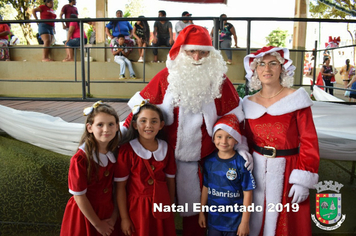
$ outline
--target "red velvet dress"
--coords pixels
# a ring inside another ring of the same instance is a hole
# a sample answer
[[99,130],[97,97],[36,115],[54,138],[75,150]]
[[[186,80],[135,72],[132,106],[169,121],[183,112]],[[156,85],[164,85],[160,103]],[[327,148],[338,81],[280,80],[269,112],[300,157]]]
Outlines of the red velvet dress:
[[127,204],[130,217],[136,231],[131,236],[176,236],[174,217],[173,212],[169,218],[162,220],[154,218],[152,214],[153,204],[152,198],[153,196],[153,187],[152,182],[149,181],[151,177],[144,163],[144,159],[148,160],[151,166],[153,165],[155,177],[163,182],[167,177],[174,178],[176,171],[176,167],[174,158],[173,149],[169,147],[165,141],[159,140],[158,149],[153,153],[143,148],[136,138],[128,143],[121,146],[119,150],[118,163],[117,167],[119,174],[119,178],[115,178],[115,181],[127,181],[126,190],[127,188]]
[[[98,217],[103,220],[110,218],[114,210],[113,188],[113,184],[116,168],[116,160],[114,155],[110,151],[105,155],[100,153],[100,160],[107,165],[105,166],[99,165],[98,174],[97,176],[93,167],[90,183],[87,178],[87,160],[85,152],[80,148],[75,155],[71,159],[68,178],[69,192],[74,195],[81,195],[86,194],[86,195]],[[102,236],[87,219],[83,214],[72,196],[69,200],[66,207],[63,218],[60,236]],[[119,224],[118,222],[112,235],[120,235]],[[92,165],[97,165],[93,160]]]
[[[293,198],[288,197],[289,192],[293,184],[297,184],[309,188],[313,188],[318,181],[319,152],[317,136],[312,116],[311,109],[312,102],[305,90],[301,88],[293,93],[283,98],[267,108],[250,100],[245,96],[243,103],[246,119],[246,135],[250,144],[253,143],[260,147],[271,146],[277,149],[292,149],[300,146],[299,154],[291,155],[283,157],[279,156],[275,158],[267,158],[263,156],[255,151],[253,152],[254,162],[254,173],[257,188],[254,192],[254,196],[253,201],[255,205],[264,206],[264,211],[259,213],[255,212],[251,214],[250,225],[250,235],[311,235],[311,224],[309,198],[303,202],[299,204],[299,211],[293,212],[291,202]],[[290,208],[286,207],[279,213],[275,206],[277,203],[288,204]],[[267,212],[268,208],[276,211],[274,212]]]

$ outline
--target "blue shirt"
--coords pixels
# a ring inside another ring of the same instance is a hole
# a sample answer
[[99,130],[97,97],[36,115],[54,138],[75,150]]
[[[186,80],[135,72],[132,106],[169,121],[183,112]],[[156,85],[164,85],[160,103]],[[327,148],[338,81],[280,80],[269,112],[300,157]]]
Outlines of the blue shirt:
[[[243,191],[247,191],[255,189],[255,182],[251,172],[244,167],[245,161],[237,152],[231,159],[220,159],[217,154],[217,152],[215,152],[205,158],[204,167],[203,185],[208,188],[208,206],[233,206],[236,204],[242,207],[243,203]],[[239,225],[242,217],[242,212],[236,211],[235,210],[231,212],[208,212],[208,228],[212,227],[213,228],[220,231],[237,231]]]
[[118,35],[123,34],[125,36],[126,36],[130,35],[130,31],[134,29],[128,21],[118,21],[116,25],[114,27],[114,22],[110,21],[106,26],[108,29],[112,29],[112,34],[114,37],[118,37]]

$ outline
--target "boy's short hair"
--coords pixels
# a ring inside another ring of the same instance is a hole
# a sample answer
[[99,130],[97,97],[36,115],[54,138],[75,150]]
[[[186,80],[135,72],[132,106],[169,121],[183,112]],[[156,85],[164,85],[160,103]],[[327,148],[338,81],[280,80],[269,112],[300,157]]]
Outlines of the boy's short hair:
[[160,10],[159,13],[160,13],[164,16],[166,16],[166,12],[164,10]]
[[121,34],[119,34],[117,38],[120,39],[120,38],[124,38],[125,40],[125,35]]

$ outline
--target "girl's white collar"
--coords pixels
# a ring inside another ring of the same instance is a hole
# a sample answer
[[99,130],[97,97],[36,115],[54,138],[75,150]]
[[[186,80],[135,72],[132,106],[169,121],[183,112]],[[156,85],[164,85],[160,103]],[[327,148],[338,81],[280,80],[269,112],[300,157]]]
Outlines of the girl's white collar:
[[132,140],[129,142],[132,148],[137,155],[143,159],[149,160],[147,159],[149,159],[153,156],[156,161],[161,161],[165,159],[167,153],[168,147],[167,143],[165,141],[158,139],[157,138],[158,144],[158,148],[156,151],[152,152],[144,148],[138,140],[137,138],[133,140]]
[[[99,158],[100,162],[98,163],[98,158],[96,156],[95,152],[93,152],[93,159],[96,163],[103,167],[106,167],[108,165],[109,159],[111,163],[116,163],[116,159],[114,155],[111,151],[110,151],[105,154],[101,153],[99,153]],[[85,152],[85,143],[84,143],[78,148]]]

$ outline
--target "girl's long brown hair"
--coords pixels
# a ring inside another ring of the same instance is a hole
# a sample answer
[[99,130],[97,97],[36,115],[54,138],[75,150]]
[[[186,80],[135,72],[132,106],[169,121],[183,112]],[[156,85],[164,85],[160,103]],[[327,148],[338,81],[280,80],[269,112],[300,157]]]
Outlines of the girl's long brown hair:
[[[95,163],[94,166],[96,173],[98,173],[99,164],[95,164],[100,162],[99,155],[98,146],[97,142],[93,134],[88,132],[86,125],[88,124],[92,125],[97,114],[101,113],[105,113],[111,115],[115,117],[115,122],[119,125],[119,118],[117,112],[110,106],[106,104],[100,104],[98,107],[94,108],[92,112],[88,115],[85,124],[85,130],[81,138],[79,146],[85,143],[85,151],[88,163],[87,169],[87,173],[88,181],[91,182],[91,174],[93,170],[92,164]],[[121,133],[119,129],[114,138],[110,141],[108,145],[107,150],[113,152],[115,156],[121,137]],[[97,162],[93,162],[94,158],[93,152],[96,154]]]

